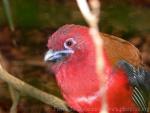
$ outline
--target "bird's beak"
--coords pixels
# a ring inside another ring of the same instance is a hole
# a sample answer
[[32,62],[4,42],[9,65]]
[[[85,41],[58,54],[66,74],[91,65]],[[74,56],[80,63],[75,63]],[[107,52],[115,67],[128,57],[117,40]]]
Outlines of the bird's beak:
[[55,51],[51,50],[47,51],[46,55],[45,53],[44,61],[47,62],[55,62],[59,61],[63,59],[67,56],[73,53],[74,53],[74,51],[70,49],[66,49],[66,50]]

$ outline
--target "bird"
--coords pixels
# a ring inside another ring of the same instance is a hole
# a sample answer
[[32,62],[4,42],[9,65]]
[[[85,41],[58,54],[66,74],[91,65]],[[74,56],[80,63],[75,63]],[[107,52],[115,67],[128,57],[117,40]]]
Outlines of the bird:
[[[102,108],[102,101],[103,89],[106,93],[106,100],[108,108],[108,113],[148,113],[148,107],[150,88],[150,72],[144,69],[143,64],[140,53],[136,47],[135,47],[127,41],[114,36],[109,35],[102,33],[99,33],[103,41],[103,49],[104,71],[103,75],[97,75],[96,68],[95,47],[90,34],[89,33],[89,28],[84,26],[71,24],[69,26],[68,24],[61,27],[54,33],[49,37],[47,46],[48,50],[43,59],[51,65],[51,69],[55,74],[56,80],[58,85],[65,100],[69,106],[74,110],[80,113],[99,113]],[[107,78],[104,86],[102,87],[100,84],[100,76],[102,77],[104,76]]]

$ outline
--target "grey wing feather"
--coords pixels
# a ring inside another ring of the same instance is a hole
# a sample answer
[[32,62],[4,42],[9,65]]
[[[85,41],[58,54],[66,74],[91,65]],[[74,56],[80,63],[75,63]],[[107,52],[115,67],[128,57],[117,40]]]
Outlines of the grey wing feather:
[[140,68],[136,69],[135,67],[123,60],[121,61],[116,65],[120,68],[123,69],[128,77],[129,82],[133,88],[133,92],[132,97],[133,100],[139,107],[142,113],[147,113],[148,111],[148,103],[150,99],[150,72],[147,71],[142,68]]

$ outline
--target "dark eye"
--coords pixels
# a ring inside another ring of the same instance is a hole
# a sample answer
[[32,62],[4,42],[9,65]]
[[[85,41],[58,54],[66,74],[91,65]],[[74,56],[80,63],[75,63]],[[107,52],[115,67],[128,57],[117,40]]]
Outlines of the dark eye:
[[66,48],[69,48],[75,44],[76,44],[76,41],[72,38],[68,39],[67,39],[64,44],[65,49]]
[[68,47],[72,46],[73,42],[70,40],[66,42],[66,44]]

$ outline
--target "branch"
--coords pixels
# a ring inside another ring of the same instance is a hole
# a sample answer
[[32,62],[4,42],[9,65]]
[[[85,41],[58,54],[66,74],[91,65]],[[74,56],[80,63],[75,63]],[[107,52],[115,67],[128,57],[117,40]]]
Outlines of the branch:
[[[103,91],[104,93],[103,92],[102,103],[102,108],[100,112],[101,113],[108,113],[106,97],[105,85],[106,81],[106,76],[104,74],[104,61],[103,57],[104,59],[103,52],[103,41],[99,33],[98,25],[100,12],[100,4],[99,0],[89,0],[89,4],[89,5],[88,5],[87,0],[76,0],[80,10],[83,16],[89,25],[90,27],[89,32],[94,43],[96,52],[96,71],[98,75],[102,75],[98,77],[100,77],[100,85],[101,89],[104,89]],[[91,8],[91,10],[89,6],[90,4]]]
[[[91,36],[92,36],[93,41],[95,45],[96,51],[97,66],[98,70],[97,68],[98,71],[97,71],[99,74],[99,70],[104,70],[103,69],[104,65],[103,58],[103,41],[100,35],[99,34],[98,24],[99,20],[100,10],[99,12],[100,8],[100,4],[98,0],[90,0],[90,4],[92,9],[92,11],[90,11],[90,7],[88,5],[87,0],[76,0],[80,10],[88,24],[89,24],[90,28],[90,32],[89,30]],[[101,72],[103,71],[100,71]]]
[[8,83],[10,94],[11,94],[12,102],[12,107],[11,105],[10,113],[17,113],[17,107],[20,97],[20,93],[9,84]]
[[1,64],[0,65],[0,79],[1,79],[6,82],[14,88],[20,92],[24,94],[28,95],[41,101],[44,103],[45,103],[61,110],[69,112],[70,111],[66,105],[66,103],[62,100],[50,94],[48,94],[28,84],[22,81],[10,74],[4,69],[3,68]]

